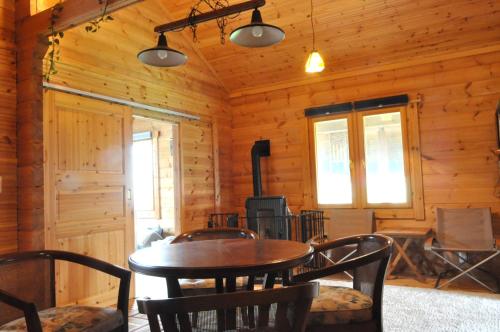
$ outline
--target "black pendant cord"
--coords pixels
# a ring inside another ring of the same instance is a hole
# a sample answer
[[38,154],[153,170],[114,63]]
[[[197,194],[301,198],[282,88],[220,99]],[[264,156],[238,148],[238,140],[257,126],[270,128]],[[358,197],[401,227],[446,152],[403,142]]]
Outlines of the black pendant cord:
[[315,42],[315,30],[313,18],[313,0],[311,0],[310,3],[310,17],[312,30],[313,36],[312,35],[313,43],[313,52],[316,51]]

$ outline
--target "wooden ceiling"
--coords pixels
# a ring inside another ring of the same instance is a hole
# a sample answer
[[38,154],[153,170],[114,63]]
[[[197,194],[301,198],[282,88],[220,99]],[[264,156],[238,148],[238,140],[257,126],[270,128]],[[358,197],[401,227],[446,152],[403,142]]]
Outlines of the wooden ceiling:
[[[451,56],[467,50],[496,47],[500,49],[500,1],[494,0],[314,0],[314,19],[316,30],[317,48],[324,57],[327,68],[323,73],[311,75],[304,72],[306,58],[312,47],[312,32],[310,22],[310,0],[268,0],[266,5],[261,9],[264,21],[278,26],[286,31],[286,39],[276,46],[259,49],[246,49],[228,42],[221,46],[217,25],[214,21],[201,24],[198,28],[198,39],[195,46],[229,93],[233,96],[269,88],[323,80],[347,73],[351,75],[370,68],[398,64],[402,65],[438,58],[443,55]],[[186,17],[196,0],[147,0],[134,6],[149,6],[156,4],[159,10],[165,12],[165,22]],[[249,22],[251,13],[247,12],[232,20],[226,30],[228,35],[234,28]],[[167,37],[175,42],[180,39],[191,38],[187,28],[180,37],[178,33],[169,33]],[[46,5],[57,0],[36,0]],[[239,3],[245,0],[229,0],[230,4]]]
[[[494,0],[358,0],[314,0],[314,20],[316,29],[317,47],[326,61],[327,68],[323,73],[312,76],[323,76],[393,63],[402,63],[431,56],[500,44],[500,1]],[[286,39],[279,45],[261,49],[246,49],[228,42],[224,45],[220,44],[218,31],[214,21],[199,25],[197,46],[226,88],[233,95],[245,90],[310,79],[310,74],[303,73],[307,55],[312,47],[312,32],[310,24],[310,0],[268,0],[262,11],[264,21],[279,26],[286,31]],[[178,19],[185,17],[196,0],[154,0],[163,2],[171,18]],[[250,11],[232,21],[227,30],[228,34],[238,26],[250,22]],[[244,0],[229,0],[230,5]]]

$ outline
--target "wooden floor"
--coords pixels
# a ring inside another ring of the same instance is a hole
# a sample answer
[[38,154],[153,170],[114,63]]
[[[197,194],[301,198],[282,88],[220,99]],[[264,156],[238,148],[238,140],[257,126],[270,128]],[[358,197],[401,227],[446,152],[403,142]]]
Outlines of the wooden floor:
[[131,303],[131,307],[129,313],[129,332],[150,331],[148,321],[146,316],[139,313],[138,314],[137,308],[135,301]]
[[[135,301],[131,301],[129,315],[129,332],[150,332],[147,317],[139,313],[136,306]],[[410,277],[405,277],[401,276],[390,280],[386,280],[385,284],[390,285],[424,288],[434,288],[435,279],[431,278],[427,278],[425,282],[420,282]],[[458,280],[447,287],[443,291],[464,291],[481,293],[492,294],[474,282],[465,278],[460,279],[462,280]]]

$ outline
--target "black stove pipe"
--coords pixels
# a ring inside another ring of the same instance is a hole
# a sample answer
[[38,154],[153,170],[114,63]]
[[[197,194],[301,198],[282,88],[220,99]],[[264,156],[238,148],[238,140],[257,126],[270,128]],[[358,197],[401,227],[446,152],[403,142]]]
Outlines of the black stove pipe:
[[253,183],[254,195],[255,197],[262,196],[262,180],[260,162],[260,157],[266,157],[270,156],[270,140],[259,140],[261,141],[256,141],[251,150],[252,164]]

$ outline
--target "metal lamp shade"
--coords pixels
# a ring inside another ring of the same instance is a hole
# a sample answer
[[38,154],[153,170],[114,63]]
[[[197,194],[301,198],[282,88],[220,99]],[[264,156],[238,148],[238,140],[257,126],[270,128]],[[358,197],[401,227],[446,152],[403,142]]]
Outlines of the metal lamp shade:
[[252,15],[252,20],[250,24],[238,28],[231,33],[230,38],[231,42],[244,47],[249,47],[253,48],[270,46],[281,42],[285,37],[284,31],[278,27],[263,23],[259,9],[255,9]]
[[185,64],[187,60],[187,56],[181,52],[168,47],[166,37],[161,33],[158,43],[157,47],[152,48],[141,51],[137,56],[140,61],[144,63],[152,66],[161,67],[170,67],[179,66]]

